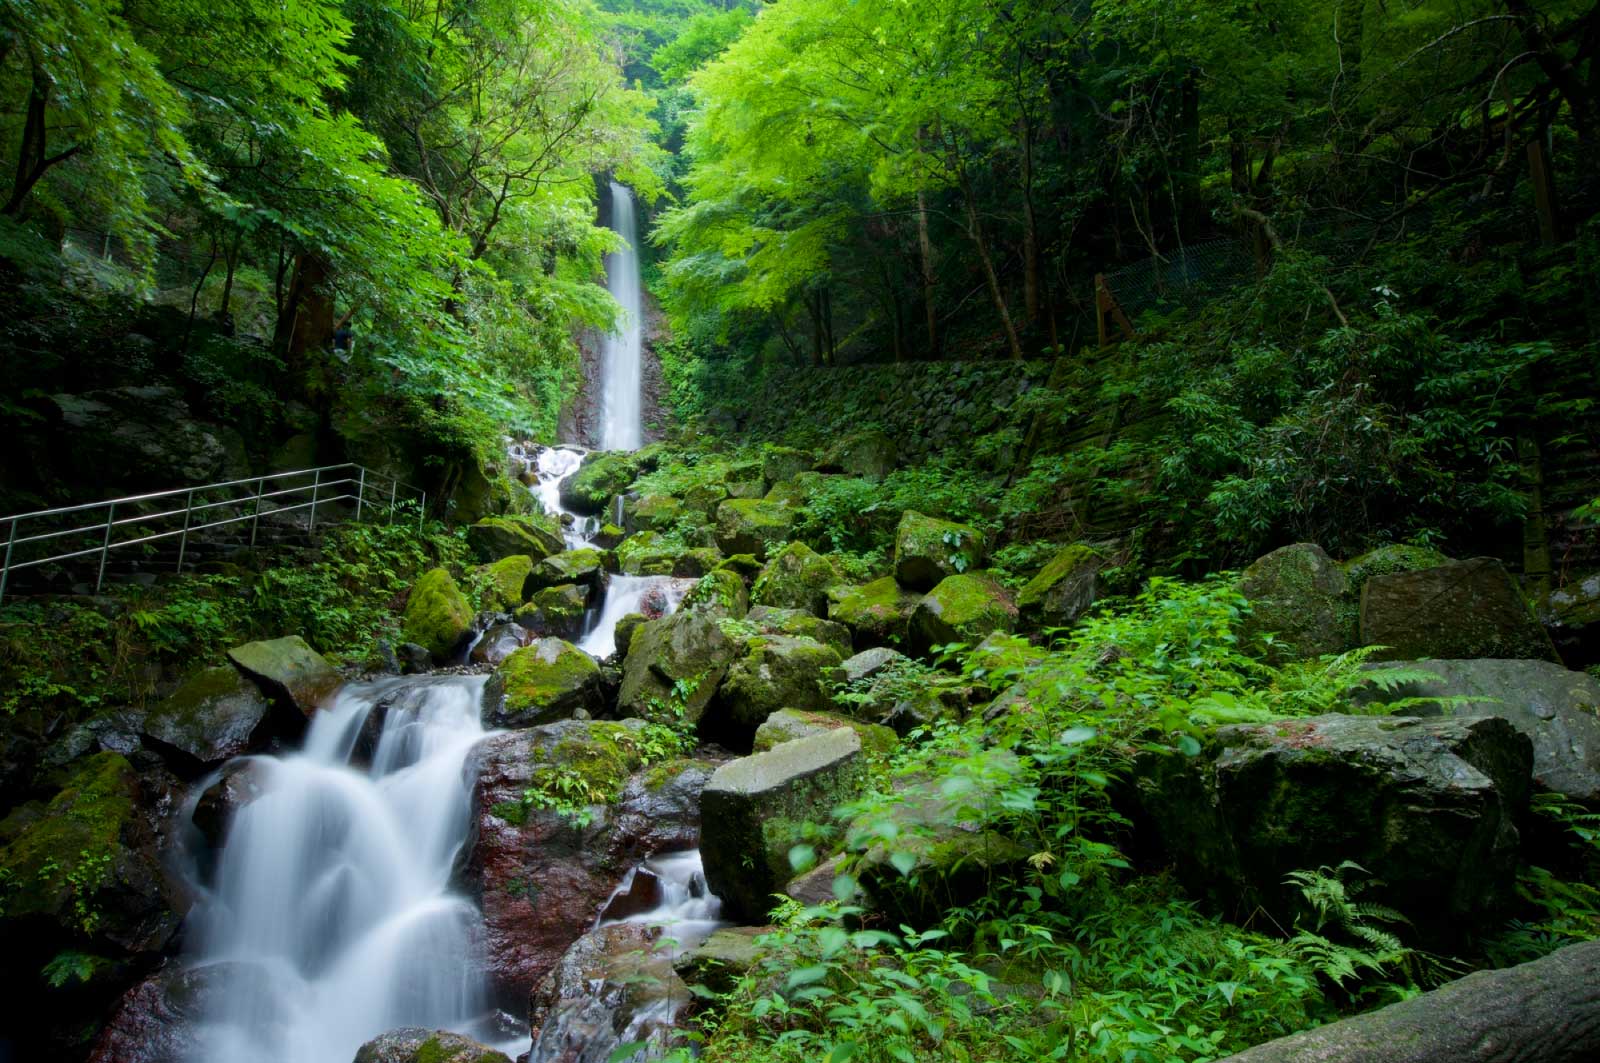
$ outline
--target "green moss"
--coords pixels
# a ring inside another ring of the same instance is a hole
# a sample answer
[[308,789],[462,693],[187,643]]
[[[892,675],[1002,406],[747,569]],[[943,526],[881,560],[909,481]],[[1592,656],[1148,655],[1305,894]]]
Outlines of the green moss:
[[514,652],[501,663],[498,670],[505,687],[503,718],[525,726],[571,715],[576,709],[584,707],[598,687],[600,670],[593,658],[569,643],[553,638],[546,638]]
[[467,529],[467,541],[481,562],[491,563],[509,556],[525,555],[537,560],[564,549],[564,541],[554,517],[525,514],[483,518]]
[[770,548],[788,541],[792,534],[797,515],[796,510],[786,505],[757,498],[733,498],[723,502],[717,507],[716,536],[718,546],[727,554],[750,554],[763,559]]
[[521,826],[525,824],[527,819],[527,807],[520,802],[504,801],[494,804],[489,810],[491,814],[512,825]]
[[106,881],[124,830],[134,816],[137,779],[129,762],[118,753],[104,752],[88,758],[43,810],[17,809],[0,824],[0,837],[8,842],[0,853],[0,910],[8,917],[35,914],[51,916],[87,931],[98,921],[93,896]]
[[1051,590],[1078,571],[1086,564],[1095,563],[1103,559],[1100,553],[1087,545],[1075,544],[1058,551],[1045,565],[1020,591],[1017,598],[1019,608],[1026,610],[1038,605]]
[[684,598],[680,608],[700,612],[710,616],[738,619],[744,617],[748,611],[749,601],[743,580],[734,572],[726,568],[714,570],[702,577]]
[[424,574],[412,589],[403,618],[403,634],[406,639],[428,649],[436,658],[443,659],[455,651],[470,630],[474,614],[465,597],[447,569],[437,568]]
[[[632,728],[621,723],[598,722],[588,724],[581,734],[564,737],[553,745],[540,751],[541,762],[548,766],[546,770],[581,782],[583,804],[614,803],[620,796],[631,773],[642,765],[644,759],[638,733]],[[549,777],[535,777],[534,787],[550,782]]]
[[1374,576],[1433,568],[1449,563],[1450,559],[1443,554],[1431,548],[1404,544],[1391,544],[1367,552],[1350,561],[1344,566],[1352,594],[1358,596],[1363,585]]
[[801,542],[790,542],[770,560],[757,578],[752,588],[752,600],[758,604],[782,608],[802,609],[819,615],[826,614],[829,590],[842,580],[839,571],[830,559],[817,553]]
[[621,452],[595,452],[585,457],[578,471],[561,484],[561,496],[563,503],[575,512],[592,514],[604,511],[614,497],[628,488],[637,476],[637,468],[632,454]]
[[970,525],[941,520],[908,510],[903,513],[896,529],[894,545],[895,576],[901,584],[914,589],[928,590],[945,577],[966,572],[979,566],[986,556],[986,541],[983,535]]
[[497,611],[511,611],[522,603],[524,585],[534,566],[533,558],[526,555],[512,555],[477,569],[486,582],[482,604],[484,608]]
[[850,627],[857,635],[857,646],[896,643],[904,637],[908,620],[920,599],[918,595],[901,587],[893,577],[885,577],[864,585],[844,590],[835,589],[830,595],[829,618]]
[[685,514],[685,508],[682,502],[670,495],[648,494],[625,502],[625,513],[629,524],[639,529],[667,531],[673,528]]
[[933,646],[958,642],[970,645],[997,631],[1009,632],[1014,629],[1019,613],[1001,585],[988,575],[965,574],[947,577],[923,598],[913,614],[909,625],[912,647],[920,654],[928,654]]
[[637,532],[626,539],[617,547],[615,553],[620,570],[627,575],[670,575],[686,549],[682,544],[669,540],[659,532],[647,530]]

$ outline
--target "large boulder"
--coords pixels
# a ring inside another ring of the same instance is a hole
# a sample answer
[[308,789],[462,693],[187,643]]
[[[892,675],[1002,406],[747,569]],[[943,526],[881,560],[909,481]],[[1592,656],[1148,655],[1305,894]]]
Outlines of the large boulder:
[[592,929],[575,943],[529,996],[529,1022],[537,1031],[530,1057],[545,1063],[607,1063],[623,1045],[641,1044],[648,1055],[658,1056],[675,1042],[674,1020],[690,999],[689,990],[673,969],[671,948],[656,939],[655,931],[640,923],[620,923]]
[[762,956],[758,938],[775,932],[773,926],[757,927],[725,927],[715,931],[696,947],[687,951],[675,961],[675,968],[683,979],[691,985],[703,986],[717,993],[729,993],[744,975],[756,968]]
[[467,542],[481,562],[490,563],[507,557],[525,555],[536,561],[565,549],[565,542],[553,517],[529,515],[510,515],[483,519],[467,528]]
[[910,619],[921,599],[921,595],[901,587],[893,577],[886,577],[860,586],[844,589],[836,588],[830,592],[829,618],[845,625],[852,631],[855,648],[861,649],[902,644],[906,639]]
[[881,431],[869,430],[847,435],[830,447],[817,466],[818,471],[840,473],[872,480],[882,480],[895,470],[898,460],[898,449],[893,439]]
[[216,963],[192,968],[170,960],[167,964],[128,991],[120,1000],[89,1054],[88,1063],[182,1063],[193,1058],[195,1027],[213,1012],[225,993],[248,984],[256,969],[246,963]]
[[[1568,670],[1551,662],[1529,660],[1475,659],[1410,661],[1398,667],[1431,672],[1438,678],[1406,683],[1387,690],[1371,688],[1366,700],[1388,702],[1404,698],[1450,699],[1447,712],[1454,718],[1494,716],[1505,720],[1531,740],[1533,748],[1533,780],[1540,787],[1591,805],[1600,805],[1600,680],[1589,674]],[[1441,711],[1437,705],[1406,708],[1408,714],[1433,715]]]
[[447,569],[440,567],[426,572],[412,588],[403,614],[402,629],[404,638],[427,649],[437,662],[445,662],[458,653],[471,634],[475,613],[458,585]]
[[717,508],[715,536],[718,548],[726,555],[748,554],[760,559],[766,558],[770,547],[787,542],[792,536],[797,514],[792,507],[759,499],[735,499],[722,502]]
[[1072,624],[1090,609],[1103,592],[1099,573],[1109,564],[1104,554],[1085,544],[1072,544],[1058,551],[1018,593],[1017,604],[1022,616],[1040,627],[1065,627]]
[[652,493],[625,497],[622,505],[623,529],[630,534],[643,530],[662,532],[670,531],[684,518],[686,511],[682,501],[670,495]]
[[1504,720],[1492,718],[1432,719],[1331,715],[1275,723],[1221,727],[1204,756],[1147,754],[1139,762],[1135,783],[1141,811],[1187,885],[1240,919],[1261,906],[1281,925],[1290,925],[1299,899],[1285,880],[1290,872],[1354,862],[1374,877],[1370,899],[1396,908],[1412,919],[1429,943],[1438,945],[1495,919],[1514,896],[1519,838],[1515,823],[1526,807],[1532,768],[1532,743]]
[[1241,637],[1252,642],[1264,636],[1272,636],[1267,655],[1272,660],[1308,659],[1345,652],[1356,645],[1355,609],[1349,581],[1342,567],[1318,546],[1304,543],[1283,547],[1255,561],[1244,572],[1239,589],[1251,606],[1251,612],[1241,628]]
[[229,665],[205,668],[189,677],[172,695],[157,704],[144,716],[143,727],[145,736],[181,753],[203,767],[211,767],[259,746],[268,737],[270,705],[257,687]]
[[769,444],[763,447],[760,471],[762,480],[769,488],[781,482],[789,481],[811,469],[814,463],[813,456],[806,451],[790,447]]
[[811,639],[831,648],[843,658],[851,654],[852,644],[850,631],[845,625],[822,619],[808,611],[797,609],[781,609],[759,604],[750,610],[745,617],[763,633],[778,634]]
[[984,536],[971,526],[929,517],[909,509],[903,513],[895,533],[893,562],[895,577],[901,585],[919,591],[929,591],[944,578],[978,568],[987,555]]
[[1406,544],[1387,544],[1373,549],[1347,562],[1344,566],[1351,592],[1358,595],[1368,580],[1375,576],[1433,568],[1450,563],[1451,559],[1438,551],[1428,547]]
[[485,584],[481,608],[496,612],[512,612],[525,601],[525,584],[534,567],[534,559],[527,555],[512,555],[479,568],[477,572]]
[[808,638],[763,634],[746,639],[743,655],[730,665],[718,691],[713,712],[700,722],[702,729],[734,749],[749,748],[758,727],[773,713],[786,708],[817,712],[832,708],[832,688],[839,680],[840,654],[834,649]]
[[870,755],[887,755],[898,745],[899,737],[890,727],[858,720],[832,712],[815,712],[791,709],[782,709],[769,715],[756,730],[752,745],[753,753],[766,752],[784,743],[818,735],[842,728],[853,729],[860,738],[863,751]]
[[545,558],[536,564],[526,579],[523,590],[525,597],[530,597],[536,592],[547,588],[572,584],[588,588],[592,591],[599,589],[604,580],[606,569],[606,555],[600,551],[587,547],[563,551]]
[[572,644],[556,638],[546,637],[512,653],[500,664],[496,674],[503,684],[503,698],[486,698],[483,711],[484,723],[489,727],[523,728],[570,718],[581,712],[595,714],[603,705],[602,678],[599,666],[592,657]]
[[746,616],[749,608],[749,596],[744,582],[737,573],[729,569],[717,569],[701,577],[688,591],[679,606],[681,611],[698,613],[712,618],[741,619]]
[[343,682],[337,672],[297,634],[276,639],[252,642],[230,649],[227,656],[237,668],[284,707],[294,709],[307,718]]
[[751,591],[751,599],[755,604],[788,609],[802,609],[819,616],[827,616],[828,591],[840,582],[840,574],[831,559],[817,553],[803,543],[796,541],[789,543],[771,558],[755,581]]
[[828,823],[835,807],[858,796],[864,784],[864,766],[859,735],[847,728],[786,743],[771,750],[731,762],[718,769],[701,795],[701,849],[708,886],[722,899],[725,912],[733,918],[761,918],[772,905],[771,895],[780,891],[793,874],[789,851],[803,840],[805,822]]
[[532,635],[530,630],[517,623],[501,623],[490,626],[474,644],[470,656],[471,664],[499,665],[517,651],[529,645]]
[[576,513],[590,515],[607,512],[614,498],[631,485],[637,474],[637,465],[632,454],[624,452],[594,452],[585,456],[578,470],[560,483],[560,495],[563,506]]
[[698,723],[739,648],[715,618],[694,612],[679,612],[667,617],[637,626],[630,639],[617,701],[620,715],[672,722]]
[[683,578],[697,578],[715,569],[723,557],[715,547],[690,547],[652,531],[643,531],[631,535],[620,543],[615,551],[618,570],[624,574],[638,576],[671,576]]
[[1371,577],[1362,590],[1360,608],[1360,633],[1362,644],[1388,647],[1384,655],[1391,659],[1461,659],[1482,657],[1559,660],[1549,636],[1536,618],[1510,573],[1494,558],[1477,558],[1421,570],[1390,573]]
[[353,1063],[511,1063],[509,1058],[497,1050],[454,1032],[416,1027],[407,1027],[388,1032],[364,1044],[356,1053]]
[[514,618],[519,625],[542,636],[552,636],[569,639],[578,637],[583,627],[590,596],[588,588],[568,584],[544,589],[532,594],[524,606],[516,611]]
[[921,599],[911,617],[908,628],[908,643],[912,653],[923,656],[930,655],[933,647],[955,643],[974,645],[991,633],[1014,631],[1019,613],[1010,595],[998,581],[984,574],[964,574],[947,577]]
[[59,412],[62,429],[50,458],[76,482],[107,488],[162,489],[178,485],[210,482],[249,474],[234,452],[238,447],[236,431],[198,421],[176,388],[157,386],[130,386],[76,394],[57,394],[49,399]]

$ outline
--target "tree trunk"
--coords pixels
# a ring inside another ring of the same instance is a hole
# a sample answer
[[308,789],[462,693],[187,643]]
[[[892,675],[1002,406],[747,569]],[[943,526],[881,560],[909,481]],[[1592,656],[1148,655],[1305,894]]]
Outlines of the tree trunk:
[[283,357],[291,370],[304,367],[307,351],[319,351],[328,346],[333,336],[335,315],[332,297],[327,289],[332,277],[331,268],[325,260],[313,253],[303,252],[295,260],[293,275],[284,304],[279,314],[274,332],[273,349]]
[[1021,343],[1014,323],[1007,306],[976,208],[975,196],[968,176],[963,165],[959,172],[967,216],[968,230],[983,269],[988,289],[1006,334],[1011,358],[1019,361],[1023,359]]
[[1199,91],[1198,73],[1191,69],[1185,77],[1181,87],[1178,192],[1179,220],[1182,239],[1192,241],[1202,225],[1201,203]]
[[1231,1063],[1587,1063],[1600,1058],[1600,940],[1565,947],[1545,958],[1504,970],[1479,972],[1407,1001],[1260,1045],[1228,1058]]
[[1040,275],[1037,221],[1033,196],[1033,136],[1031,124],[1025,119],[1020,122],[1022,192],[1024,224],[1022,257],[1024,269],[1024,302],[1027,323],[1037,322],[1040,312]]
[[46,109],[52,85],[44,71],[35,64],[32,74],[12,191],[7,203],[0,210],[0,215],[14,217],[20,214],[29,193],[49,168],[77,154],[82,145],[77,145],[53,156],[46,156],[47,140]]

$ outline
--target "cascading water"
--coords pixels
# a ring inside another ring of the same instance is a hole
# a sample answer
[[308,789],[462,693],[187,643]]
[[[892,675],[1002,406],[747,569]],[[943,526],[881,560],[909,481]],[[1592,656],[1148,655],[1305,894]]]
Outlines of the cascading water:
[[610,185],[613,228],[628,243],[623,249],[605,257],[609,291],[623,310],[619,333],[608,335],[603,345],[601,362],[600,447],[606,450],[636,450],[643,442],[642,405],[642,339],[643,315],[640,267],[636,249],[639,237],[632,192],[614,180]]
[[[417,1025],[493,1037],[483,1008],[482,965],[475,953],[478,910],[450,888],[453,865],[467,835],[470,793],[462,770],[469,750],[484,734],[479,711],[487,676],[401,677],[348,686],[312,720],[302,751],[284,756],[251,758],[260,794],[237,812],[222,849],[211,888],[202,890],[194,920],[199,965],[217,964],[223,989],[195,1036],[194,1063],[347,1063],[366,1040],[397,1027]],[[384,714],[368,768],[352,764],[372,712]]]

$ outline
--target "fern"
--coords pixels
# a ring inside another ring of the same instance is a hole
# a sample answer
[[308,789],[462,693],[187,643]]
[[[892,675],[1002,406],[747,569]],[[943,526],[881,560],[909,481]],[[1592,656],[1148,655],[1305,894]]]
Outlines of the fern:
[[[1299,889],[1314,919],[1309,928],[1297,923],[1297,933],[1288,943],[1298,956],[1341,989],[1352,992],[1352,983],[1362,983],[1367,973],[1380,979],[1401,973],[1414,982],[1417,976],[1443,966],[1438,961],[1407,947],[1393,927],[1410,926],[1410,921],[1400,912],[1387,906],[1357,899],[1371,883],[1351,874],[1368,875],[1365,869],[1350,860],[1336,866],[1290,872],[1285,881]],[[1335,932],[1343,941],[1329,935]]]

